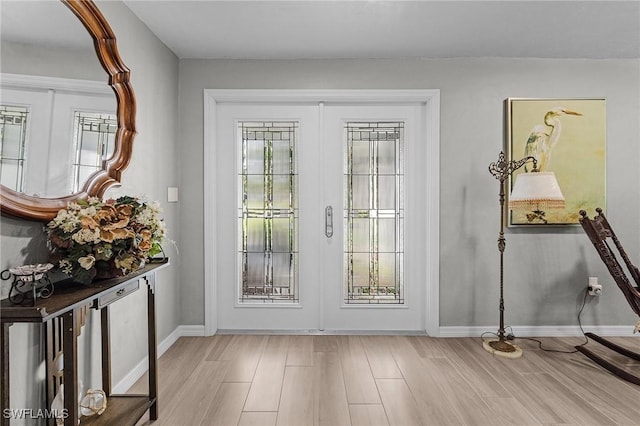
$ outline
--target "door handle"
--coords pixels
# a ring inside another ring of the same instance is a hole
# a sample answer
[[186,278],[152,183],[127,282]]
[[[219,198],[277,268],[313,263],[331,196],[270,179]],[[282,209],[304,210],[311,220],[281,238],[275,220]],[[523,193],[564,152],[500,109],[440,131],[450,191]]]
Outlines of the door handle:
[[326,206],[325,211],[325,236],[330,239],[333,235],[333,211],[332,206]]

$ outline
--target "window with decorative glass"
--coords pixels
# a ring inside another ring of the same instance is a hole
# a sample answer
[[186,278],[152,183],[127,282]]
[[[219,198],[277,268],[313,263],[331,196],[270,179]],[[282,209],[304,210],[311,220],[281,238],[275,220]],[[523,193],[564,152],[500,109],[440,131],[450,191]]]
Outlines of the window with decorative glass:
[[239,224],[239,267],[240,280],[239,303],[299,303],[298,278],[298,185],[296,147],[298,136],[298,122],[239,122],[237,129],[239,148],[239,186],[241,190],[238,210]]
[[6,105],[1,105],[0,111],[0,182],[6,187],[21,193],[24,188],[24,171],[26,160],[27,131],[29,119],[29,107]]
[[405,304],[403,279],[404,193],[404,122],[347,122],[344,127],[345,150],[344,161],[344,275],[344,304]]
[[74,114],[74,156],[72,164],[73,168],[71,188],[71,193],[78,192],[83,184],[91,174],[103,168],[103,162],[111,156],[113,152],[116,132],[117,132],[117,118],[115,114],[110,114],[76,111]]

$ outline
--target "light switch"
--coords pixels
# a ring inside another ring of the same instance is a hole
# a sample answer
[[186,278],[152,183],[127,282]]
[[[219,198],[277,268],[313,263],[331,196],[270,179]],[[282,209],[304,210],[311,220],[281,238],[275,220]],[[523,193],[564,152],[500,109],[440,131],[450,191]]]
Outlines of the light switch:
[[167,194],[167,202],[173,203],[174,202],[178,202],[178,188],[176,187],[168,187]]

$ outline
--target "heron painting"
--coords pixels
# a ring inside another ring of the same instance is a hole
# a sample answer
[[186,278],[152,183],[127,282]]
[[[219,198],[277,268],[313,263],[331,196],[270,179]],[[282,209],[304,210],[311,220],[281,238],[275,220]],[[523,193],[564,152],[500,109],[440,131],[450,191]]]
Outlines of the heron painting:
[[[534,220],[537,216],[532,212],[512,210],[509,215],[508,225],[579,225],[579,211],[605,206],[606,175],[606,105],[604,99],[557,99],[507,98],[505,102],[506,146],[510,161],[529,156],[536,158],[538,170],[554,172],[566,201],[566,208],[546,211],[546,219],[544,223]],[[512,174],[511,183],[513,183],[517,174],[531,172],[529,167]]]

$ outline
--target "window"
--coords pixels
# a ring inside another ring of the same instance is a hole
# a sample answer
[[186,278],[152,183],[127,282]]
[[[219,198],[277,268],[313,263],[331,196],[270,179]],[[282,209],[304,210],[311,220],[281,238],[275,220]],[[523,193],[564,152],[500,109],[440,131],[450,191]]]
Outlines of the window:
[[240,303],[295,303],[299,302],[298,285],[298,226],[296,145],[298,136],[298,122],[239,122],[238,129],[241,159],[239,178],[241,191],[239,210],[239,257],[241,278]]
[[0,108],[0,180],[3,185],[18,192],[22,192],[24,184],[24,170],[26,159],[26,150],[27,128],[29,117],[29,111],[27,107],[3,105]]
[[112,155],[114,147],[115,136],[117,129],[117,117],[113,114],[106,114],[76,111],[74,115],[74,152],[72,182],[71,186],[72,190],[71,193],[78,192],[83,184],[91,174],[103,168],[103,161],[107,159]]
[[403,268],[404,184],[404,122],[348,122],[344,127],[345,137],[344,184],[345,190],[344,211],[345,234],[344,238],[345,304],[404,304]]

